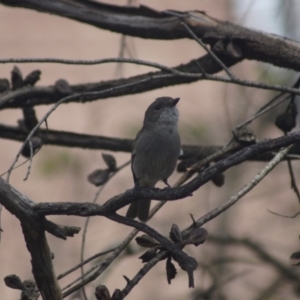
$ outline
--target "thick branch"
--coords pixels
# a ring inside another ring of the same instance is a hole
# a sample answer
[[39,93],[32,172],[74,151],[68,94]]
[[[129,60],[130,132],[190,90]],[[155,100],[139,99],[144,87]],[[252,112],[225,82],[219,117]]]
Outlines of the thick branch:
[[[129,139],[113,138],[109,137],[75,133],[71,132],[63,131],[40,129],[36,135],[42,139],[44,145],[49,145],[69,147],[76,147],[85,149],[98,150],[118,151],[131,153],[133,140]],[[221,150],[224,146],[212,145],[181,145],[184,153],[179,159],[194,159],[201,160]],[[28,132],[19,127],[0,124],[0,138],[8,139],[22,142],[26,139]],[[266,153],[250,159],[257,161],[269,161],[275,156],[270,153]],[[289,154],[300,155],[300,145],[296,144],[290,149]]]
[[[114,215],[115,211],[138,199],[177,200],[188,196],[194,191],[207,182],[216,174],[224,171],[231,167],[241,163],[260,154],[293,144],[300,142],[300,132],[296,132],[279,138],[262,142],[248,147],[218,162],[214,165],[201,172],[197,177],[185,185],[178,188],[163,190],[147,188],[136,190],[129,190],[122,194],[113,197],[102,206],[89,203],[44,203],[34,204],[28,199],[9,186],[4,180],[0,179],[0,202],[12,213],[16,215],[21,222],[28,248],[31,253],[34,273],[36,281],[41,293],[51,293],[46,289],[50,286],[52,287],[51,292],[56,293],[60,296],[60,291],[57,285],[51,262],[51,254],[46,241],[44,231],[40,226],[41,217],[35,213],[44,215],[55,214],[66,215],[89,216],[102,215],[110,218]],[[61,299],[58,297],[54,297],[46,299]],[[46,269],[47,273],[41,273]]]
[[[136,76],[115,80],[111,80],[94,83],[74,85],[71,86],[71,90],[75,93],[79,93],[98,92],[113,88],[112,90],[92,98],[80,97],[80,103],[94,101],[107,98],[140,93],[164,87],[181,84],[191,83],[204,78],[199,77],[177,76],[166,71],[161,71],[159,72],[151,72]],[[25,87],[15,91],[9,91],[0,95],[0,108],[14,108],[30,106],[51,104],[55,103],[65,96],[57,90],[55,86],[50,86],[48,87]],[[215,74],[223,69],[210,55],[206,55],[198,59],[192,60],[188,63],[174,67],[178,71],[190,73],[201,73],[198,65],[200,65],[202,70],[208,74]],[[241,60],[224,55],[219,57],[228,68]],[[120,89],[114,89],[119,86],[137,82],[136,85]],[[73,99],[64,103],[79,102],[79,99]]]
[[40,203],[35,205],[35,210],[44,215],[66,215],[89,216],[94,216],[98,215],[109,216],[114,212],[134,201],[146,199],[164,200],[178,200],[189,196],[200,187],[212,179],[214,175],[221,173],[232,167],[258,155],[300,142],[300,131],[286,136],[266,141],[247,147],[228,157],[221,160],[214,165],[206,169],[192,180],[181,187],[163,190],[152,188],[134,189],[128,190],[124,193],[113,197],[110,199],[102,206],[90,203]]
[[[74,133],[73,132],[39,129],[36,135],[42,139],[44,145],[52,145],[68,147],[77,147],[85,149],[92,149],[94,150],[99,149],[113,151],[119,151],[131,153],[133,140],[131,139],[112,138],[108,137]],[[206,146],[186,145],[182,146],[184,152],[183,159],[192,157],[196,157],[199,159],[203,158],[219,150],[223,146]],[[28,132],[19,127],[4,125],[0,124],[0,137],[2,138],[24,142],[28,134]]]
[[33,204],[31,201],[14,189],[2,179],[0,179],[0,203],[20,220],[26,244],[31,256],[32,270],[36,283],[43,299],[55,299],[57,300],[62,299],[62,294],[55,275],[52,263],[52,255],[47,242],[44,228],[40,225],[44,220],[37,213],[33,211]]
[[144,6],[136,7],[129,7],[109,5],[93,1],[71,0],[0,0],[0,3],[11,6],[23,7],[57,15],[83,22],[104,29],[127,35],[144,38],[159,39],[170,39],[191,38],[181,23],[183,20],[190,26],[197,36],[210,45],[217,51],[225,53],[226,52],[244,59],[253,59],[273,64],[277,66],[296,70],[300,70],[300,48],[298,44],[290,40],[273,35],[245,28],[231,23],[218,20],[198,11],[182,12],[172,12],[166,11],[158,12]]
[[135,228],[147,234],[155,239],[160,243],[171,253],[173,258],[177,261],[182,269],[187,272],[189,279],[189,287],[194,287],[194,280],[193,273],[197,266],[198,265],[195,259],[191,257],[184,252],[181,247],[163,236],[152,228],[147,225],[147,224],[140,222],[115,214],[110,214],[108,218],[119,223],[127,225]]

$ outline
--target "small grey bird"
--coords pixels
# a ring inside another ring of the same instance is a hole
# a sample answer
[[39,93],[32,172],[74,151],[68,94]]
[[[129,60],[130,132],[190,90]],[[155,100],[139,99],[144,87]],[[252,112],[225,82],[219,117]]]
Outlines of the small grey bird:
[[[160,97],[155,100],[148,108],[145,113],[143,127],[138,133],[133,144],[131,165],[135,186],[146,187],[154,187],[158,181],[162,180],[169,187],[167,179],[173,172],[176,166],[177,160],[181,151],[180,137],[178,131],[178,123],[179,113],[176,106],[180,98]],[[126,216],[130,218],[138,217],[142,221],[147,221],[149,213],[151,200],[141,200],[131,204],[127,212]]]

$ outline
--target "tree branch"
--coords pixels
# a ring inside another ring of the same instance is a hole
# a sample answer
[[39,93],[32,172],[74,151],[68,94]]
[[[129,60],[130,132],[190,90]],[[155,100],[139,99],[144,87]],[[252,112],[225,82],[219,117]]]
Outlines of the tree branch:
[[[93,83],[74,85],[70,86],[71,90],[76,94],[95,92],[99,92],[110,89],[113,89],[95,97],[81,97],[80,102],[83,103],[113,97],[140,93],[164,87],[181,84],[191,83],[204,78],[199,73],[199,64],[206,74],[215,74],[223,69],[210,55],[206,55],[198,59],[192,60],[188,63],[177,66],[172,69],[182,72],[187,73],[187,76],[181,76],[165,71],[155,72],[151,72],[140,75],[115,80],[111,80]],[[16,108],[30,106],[51,104],[56,102],[66,95],[61,93],[55,86],[47,87],[24,87],[15,91],[9,91],[0,95],[0,108]],[[219,57],[228,68],[241,60],[224,55],[219,55]],[[78,99],[70,99],[64,103],[75,102],[79,102]],[[128,84],[128,88],[116,89],[119,86]],[[189,72],[191,74],[198,74],[198,76],[188,76]]]
[[[229,168],[257,155],[296,143],[300,141],[300,131],[275,139],[261,142],[243,149],[218,162],[214,165],[206,169],[195,178],[185,185],[178,188],[163,190],[146,188],[135,191],[129,190],[122,194],[113,197],[102,206],[89,203],[42,203],[34,204],[28,199],[9,186],[4,180],[0,179],[0,201],[10,212],[14,214],[20,219],[25,237],[28,244],[28,248],[32,256],[33,264],[37,262],[36,268],[33,268],[35,273],[40,275],[35,278],[38,286],[42,290],[47,290],[39,280],[46,275],[46,281],[51,280],[56,284],[52,267],[50,252],[47,246],[43,228],[40,227],[40,214],[44,215],[53,214],[66,215],[89,216],[102,215],[113,219],[115,215],[115,211],[134,201],[146,199],[169,200],[174,200],[183,198],[188,196],[202,185],[211,179],[217,173],[223,172]],[[41,274],[40,266],[42,266],[40,259],[45,260],[44,253],[38,253],[42,250],[46,251],[50,272],[48,270],[47,274]],[[183,263],[179,257],[179,264]],[[31,226],[34,226],[34,230],[32,230]],[[61,299],[55,297],[52,299]],[[52,277],[49,280],[48,276]]]
[[72,0],[0,0],[3,5],[22,7],[62,16],[68,18],[82,22],[104,29],[131,36],[150,39],[161,39],[166,40],[170,39],[191,38],[189,34],[181,24],[182,21],[188,24],[196,35],[205,43],[210,44],[214,51],[230,54],[241,59],[257,60],[273,64],[277,66],[300,71],[300,49],[299,44],[291,40],[258,31],[247,29],[229,22],[221,21],[215,18],[209,16],[202,12],[198,11],[179,12],[171,11],[156,11],[150,8],[143,6],[136,7],[116,6],[92,1]]
[[[77,147],[83,149],[117,151],[131,153],[133,140],[129,139],[113,138],[109,137],[75,133],[66,131],[61,131],[46,129],[39,129],[35,135],[41,138],[43,142],[43,145],[49,145],[69,147]],[[224,147],[220,145],[181,145],[184,153],[180,158],[180,160],[191,159],[191,158],[199,160],[203,159],[221,150]],[[0,138],[1,138],[24,142],[29,132],[19,127],[0,124]],[[265,153],[250,159],[257,161],[270,161],[275,155],[271,153]],[[300,144],[295,144],[290,150],[289,154],[294,155],[300,155]]]
[[261,142],[243,149],[219,161],[214,165],[201,172],[192,180],[186,184],[177,188],[167,189],[145,188],[137,190],[131,189],[122,194],[117,195],[111,198],[101,206],[96,204],[88,203],[70,203],[66,202],[60,203],[39,203],[35,205],[35,211],[45,215],[66,215],[89,216],[103,215],[108,217],[116,211],[134,201],[146,199],[150,199],[166,201],[178,200],[189,196],[201,186],[211,180],[215,174],[221,173],[232,167],[258,155],[270,151],[278,149],[282,147],[286,147],[292,144],[300,142],[300,131],[285,136],[274,139]]
[[52,255],[46,239],[43,217],[33,211],[33,203],[23,195],[18,192],[2,179],[0,179],[0,202],[8,211],[16,216],[20,220],[27,248],[31,255],[32,271],[38,288],[41,294],[43,299],[56,299],[58,300],[63,299],[62,294],[55,275],[52,263]]

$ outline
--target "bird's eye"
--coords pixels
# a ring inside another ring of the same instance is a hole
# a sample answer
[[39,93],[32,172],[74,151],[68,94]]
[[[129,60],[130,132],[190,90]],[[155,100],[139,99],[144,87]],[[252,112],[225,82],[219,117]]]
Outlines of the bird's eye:
[[155,106],[156,111],[157,110],[160,110],[161,109],[161,105],[159,104]]

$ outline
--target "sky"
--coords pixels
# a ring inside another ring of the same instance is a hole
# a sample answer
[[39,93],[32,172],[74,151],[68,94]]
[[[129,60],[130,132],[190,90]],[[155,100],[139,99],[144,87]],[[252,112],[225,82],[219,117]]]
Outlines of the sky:
[[300,18],[298,17],[300,12],[300,1],[298,0],[232,0],[234,4],[233,6],[237,19],[240,23],[242,25],[280,35],[300,41]]

